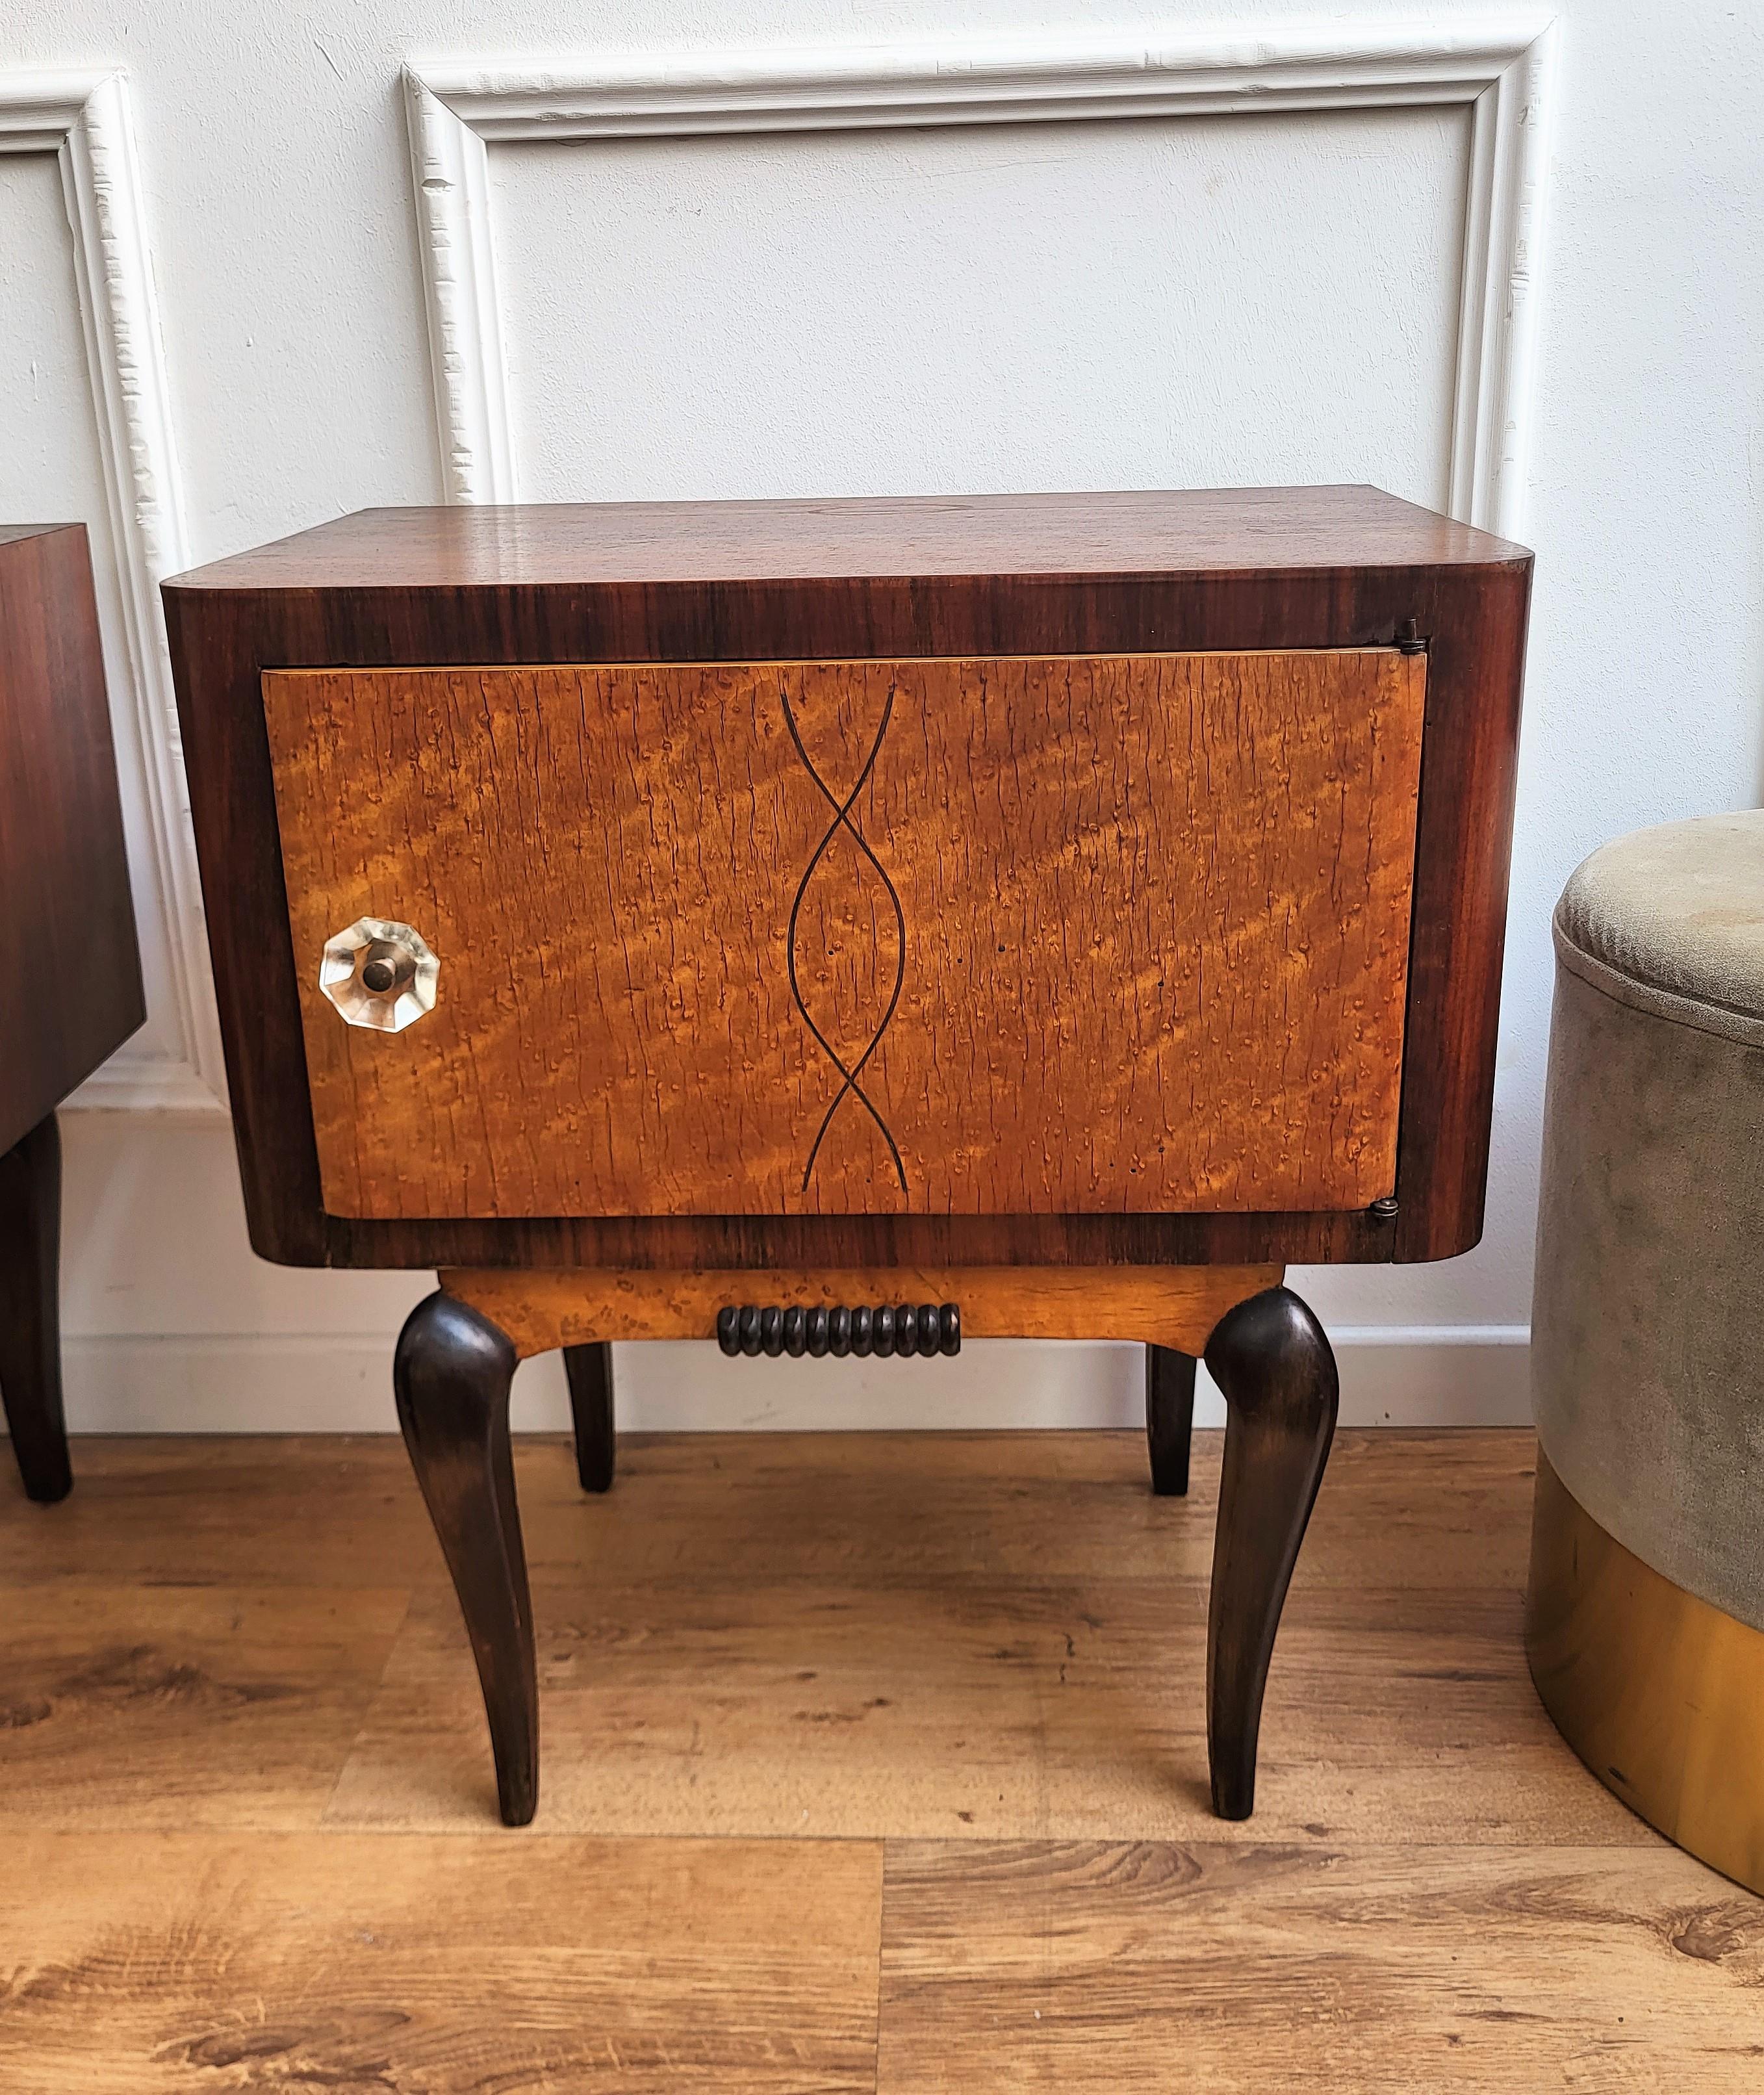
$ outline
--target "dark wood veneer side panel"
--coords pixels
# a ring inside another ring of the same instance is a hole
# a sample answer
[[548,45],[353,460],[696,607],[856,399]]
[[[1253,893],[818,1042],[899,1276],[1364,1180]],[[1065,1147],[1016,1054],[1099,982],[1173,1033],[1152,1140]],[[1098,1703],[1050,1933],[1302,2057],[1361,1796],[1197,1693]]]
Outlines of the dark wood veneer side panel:
[[[1405,569],[1175,576],[941,577],[932,580],[324,591],[168,589],[168,608],[252,1241],[261,1255],[287,1263],[395,1265],[571,1264],[785,1265],[788,1264],[1376,1261],[1397,1256],[1397,1226],[1362,1214],[1006,1218],[542,1219],[510,1222],[348,1222],[322,1213],[260,687],[261,668],[782,657],[1388,644],[1403,618],[1471,634],[1483,586],[1523,590],[1523,563],[1483,569]],[[1474,912],[1440,947],[1418,934],[1415,949],[1433,989],[1409,1004],[1436,1065],[1481,1010],[1487,965],[1471,965],[1462,942],[1485,928]],[[1485,812],[1511,789],[1474,786],[1492,755],[1476,735],[1474,676],[1448,667],[1446,692],[1430,732],[1462,747],[1429,752],[1440,779],[1466,778]],[[1405,1256],[1444,1257],[1465,1227],[1463,1189],[1453,1185],[1450,1220],[1435,1217],[1426,1183],[1410,1174]],[[1406,1091],[1402,1141],[1426,1156],[1430,1089]],[[1457,1127],[1473,1135],[1477,1085],[1457,1087]],[[1442,847],[1421,845],[1437,884]]]
[[0,1152],[7,1150],[138,1029],[146,1016],[89,551],[83,525],[11,536],[0,548]]
[[329,1255],[314,1140],[271,767],[258,667],[264,647],[323,643],[317,598],[203,597],[170,586],[163,591],[234,1135],[251,1244],[262,1257],[288,1265],[348,1264]]
[[1430,640],[1399,1156],[1396,1258],[1403,1262],[1441,1259],[1471,1249],[1483,1232],[1531,573],[1528,560],[1470,577],[1439,571],[1418,602],[1418,627]]

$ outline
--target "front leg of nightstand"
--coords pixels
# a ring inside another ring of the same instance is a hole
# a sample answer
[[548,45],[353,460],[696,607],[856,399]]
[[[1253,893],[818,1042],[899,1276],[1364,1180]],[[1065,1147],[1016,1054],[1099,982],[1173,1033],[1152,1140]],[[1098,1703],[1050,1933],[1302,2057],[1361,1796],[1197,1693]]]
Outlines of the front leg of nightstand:
[[499,1328],[470,1305],[438,1291],[413,1310],[399,1337],[394,1361],[394,1383],[400,1427],[449,1568],[474,1653],[491,1734],[501,1816],[509,1826],[529,1823],[537,1806],[538,1722],[535,1652],[529,1588],[515,1489],[508,1422],[510,1387],[517,1357],[514,1345]]
[[1226,1819],[1247,1819],[1253,1809],[1259,1726],[1268,1670],[1286,1593],[1328,1457],[1338,1409],[1339,1385],[1334,1356],[1321,1326],[1304,1302],[1281,1286],[1241,1302],[1222,1318],[1207,1342],[1204,1358],[1228,1406],[1209,1608],[1206,1704],[1213,1810]]
[[507,1396],[514,1358],[564,1348],[577,1423],[578,1471],[590,1490],[611,1480],[613,1424],[607,1334],[625,1341],[708,1338],[725,1304],[914,1300],[958,1304],[967,1335],[1132,1339],[1148,1344],[1148,1419],[1156,1489],[1175,1491],[1185,1479],[1196,1357],[1201,1349],[1230,1405],[1209,1627],[1209,1741],[1215,1805],[1223,1817],[1244,1818],[1252,1808],[1261,1701],[1280,1609],[1329,1447],[1336,1405],[1334,1363],[1320,1327],[1300,1300],[1279,1285],[1279,1266],[1084,1269],[989,1268],[839,1270],[446,1269],[442,1293],[419,1307],[400,1342],[400,1413],[473,1635],[496,1747],[505,1818],[519,1823],[532,1812],[533,1649],[512,1483],[507,1478]]

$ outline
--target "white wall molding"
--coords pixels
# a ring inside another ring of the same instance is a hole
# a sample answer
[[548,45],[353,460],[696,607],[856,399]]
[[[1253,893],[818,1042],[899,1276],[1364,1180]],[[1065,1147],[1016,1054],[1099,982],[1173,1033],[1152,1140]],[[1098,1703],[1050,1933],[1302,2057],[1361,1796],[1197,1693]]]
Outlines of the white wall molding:
[[595,60],[497,65],[437,61],[406,68],[406,98],[439,441],[449,501],[508,502],[519,499],[493,240],[488,149],[494,143],[732,134],[1463,104],[1471,111],[1473,133],[1451,446],[1450,508],[1456,516],[1514,537],[1522,526],[1553,36],[1548,17],[1531,15],[1448,24],[1334,21],[1140,37],[1052,35],[978,42],[627,54]]
[[137,747],[146,793],[156,892],[136,904],[159,911],[172,980],[172,1010],[155,1016],[177,1039],[173,1058],[123,1052],[76,1093],[74,1104],[216,1114],[224,1108],[220,1036],[207,968],[206,935],[159,582],[189,563],[159,318],[125,83],[120,72],[0,74],[0,153],[47,152],[57,156],[70,226],[93,407],[108,504]]
[[[900,1363],[724,1361],[703,1344],[620,1346],[616,1362],[621,1431],[1143,1429],[1143,1348],[1001,1340],[970,1343],[960,1357],[921,1376]],[[69,1425],[77,1432],[395,1431],[391,1375],[394,1332],[379,1334],[129,1335],[67,1337],[63,1346]],[[1339,1327],[1331,1334],[1342,1379],[1341,1422],[1347,1426],[1523,1426],[1530,1423],[1528,1333],[1524,1326]],[[568,1431],[569,1412],[560,1356],[524,1364],[514,1387],[516,1431]],[[1223,1404],[1203,1377],[1196,1418],[1203,1427],[1222,1424]]]

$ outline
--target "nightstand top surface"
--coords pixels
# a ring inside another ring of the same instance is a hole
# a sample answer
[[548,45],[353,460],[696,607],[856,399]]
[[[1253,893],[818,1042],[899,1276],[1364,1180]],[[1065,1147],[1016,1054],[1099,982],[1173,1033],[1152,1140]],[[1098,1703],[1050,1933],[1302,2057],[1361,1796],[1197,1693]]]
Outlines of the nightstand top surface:
[[1525,549],[1365,486],[1298,488],[766,501],[439,507],[365,510],[177,577],[168,586],[191,590],[438,589],[642,583],[778,582],[797,579],[1248,572],[1494,565],[1528,559]]
[[50,523],[0,524],[0,546],[5,546],[64,531],[83,529],[83,525],[68,522]]

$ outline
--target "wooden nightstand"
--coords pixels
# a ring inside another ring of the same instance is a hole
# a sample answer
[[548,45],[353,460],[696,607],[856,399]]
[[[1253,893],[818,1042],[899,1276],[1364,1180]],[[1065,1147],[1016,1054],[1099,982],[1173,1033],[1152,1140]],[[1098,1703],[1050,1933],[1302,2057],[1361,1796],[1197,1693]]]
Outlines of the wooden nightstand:
[[143,1023],[145,1011],[89,555],[84,525],[0,526],[0,1381],[12,1446],[29,1496],[46,1502],[65,1497],[72,1481],[63,1422],[59,1328],[60,1149],[54,1108]]
[[1211,1612],[1208,1714],[1216,1808],[1249,1813],[1261,1695],[1279,1612],[1333,1432],[1336,1372],[1322,1328],[1281,1280],[1287,1262],[1426,1261],[1468,1249],[1481,1226],[1530,555],[1368,489],[367,512],[178,579],[166,591],[247,1207],[258,1251],[292,1264],[439,1267],[442,1284],[408,1322],[394,1363],[400,1419],[473,1634],[509,1822],[531,1817],[538,1780],[534,1644],[507,1432],[507,1386],[518,1357],[566,1348],[585,1485],[611,1480],[610,1339],[700,1335],[746,1352],[950,1351],[965,1334],[1117,1337],[1147,1342],[1154,1483],[1183,1490],[1196,1356],[1204,1353],[1230,1405]]

